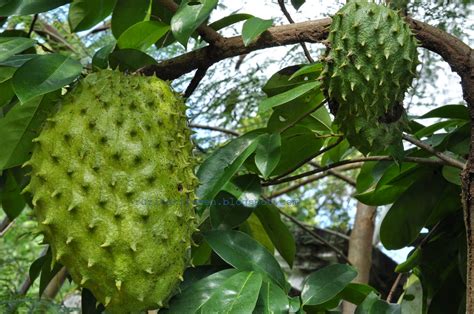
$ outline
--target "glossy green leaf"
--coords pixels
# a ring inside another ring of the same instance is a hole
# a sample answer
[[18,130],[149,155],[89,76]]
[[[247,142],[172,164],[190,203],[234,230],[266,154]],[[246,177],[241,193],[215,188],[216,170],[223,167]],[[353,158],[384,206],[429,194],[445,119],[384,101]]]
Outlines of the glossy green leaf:
[[117,41],[117,45],[122,49],[126,49],[127,48],[140,50],[145,51],[160,39],[164,35],[168,32],[169,26],[161,22],[155,21],[143,21],[133,25],[121,34]]
[[229,142],[229,143],[217,150],[206,159],[201,165],[197,173],[199,179],[201,184],[197,190],[197,194],[202,206],[209,206],[211,202],[217,194],[227,183],[239,169],[246,159],[255,151],[257,144],[256,138],[261,134],[261,131],[255,131],[246,134]]
[[170,300],[170,304],[168,309],[164,309],[164,313],[172,314],[173,313],[179,314],[186,313],[199,313],[200,309],[211,297],[227,279],[239,273],[239,271],[235,269],[228,269],[215,273],[196,282],[190,286],[184,289],[178,294]]
[[247,46],[251,43],[257,40],[260,35],[273,25],[273,20],[271,19],[267,20],[261,19],[257,17],[252,17],[247,19],[243,25],[242,30],[242,37],[244,45]]
[[17,68],[21,67],[23,64],[32,59],[38,57],[38,55],[34,54],[22,54],[18,55],[12,56],[11,57],[4,61],[0,61],[0,66],[14,67]]
[[22,211],[25,207],[26,203],[21,194],[21,188],[11,170],[8,170],[6,176],[6,181],[1,191],[0,198],[1,202],[1,206],[4,211],[7,215],[10,221],[13,221]]
[[357,275],[356,270],[350,266],[342,264],[334,264],[323,268],[309,275],[305,281],[301,294],[303,305],[320,305],[332,299],[344,289]]
[[253,174],[247,174],[235,177],[229,182],[225,185],[224,190],[230,193],[237,198],[240,203],[247,207],[252,208],[257,207],[261,193],[262,193],[262,187],[260,183],[260,179],[257,175]]
[[357,308],[355,314],[401,314],[401,308],[399,304],[390,304],[382,300],[372,291],[367,297]]
[[10,79],[14,74],[16,70],[16,68],[12,67],[0,67],[0,83],[2,83]]
[[439,107],[421,116],[419,119],[432,118],[439,118],[456,119],[460,119],[468,121],[469,120],[469,116],[468,109],[465,105],[444,105],[446,106]]
[[0,63],[6,60],[10,57],[27,49],[34,46],[36,41],[29,38],[19,37],[0,37]]
[[248,218],[252,213],[253,209],[244,205],[233,195],[225,191],[220,191],[218,195],[215,198],[210,208],[210,215],[211,223],[214,229],[231,229],[238,226]]
[[263,202],[255,209],[254,213],[259,219],[266,231],[266,232],[277,250],[289,265],[291,268],[293,264],[296,252],[296,244],[293,235],[286,224],[281,220],[281,216],[277,207],[269,202]]
[[12,79],[12,85],[16,94],[22,103],[24,103],[36,97],[59,89],[72,82],[81,74],[82,66],[78,61],[58,54],[48,54],[39,56],[23,64],[15,73]]
[[41,126],[44,120],[54,105],[54,95],[47,95],[35,98],[23,104],[16,104],[7,114],[4,118],[0,119],[0,130],[9,130],[0,137],[0,147],[2,147],[2,151],[0,154],[0,170],[9,168],[21,165],[30,158],[31,149],[33,145],[31,141],[38,135]]
[[365,284],[355,283],[350,283],[341,291],[340,296],[341,298],[349,302],[357,305],[362,303],[368,295],[372,292],[376,292],[377,291],[373,288]]
[[112,33],[117,40],[123,32],[133,25],[139,22],[144,21],[149,19],[151,7],[151,0],[136,0],[132,1],[126,0],[117,0],[115,7],[112,14],[111,25]]
[[289,300],[287,295],[281,288],[270,281],[264,281],[261,288],[255,312],[265,314],[284,314],[289,312]]
[[324,68],[324,64],[320,62],[310,64],[306,65],[303,66],[290,76],[288,80],[292,80],[296,78],[301,76],[305,76],[308,74],[315,74],[319,75],[322,71]]
[[139,50],[131,49],[125,49],[121,50],[117,50],[113,52],[109,55],[109,61],[110,67],[114,69],[117,68],[122,71],[135,71],[139,69],[148,65],[152,65],[157,63],[155,59],[147,54]]
[[73,32],[77,32],[86,30],[91,28],[96,25],[110,15],[117,1],[118,0],[74,0],[69,7],[68,20],[70,27]]
[[279,163],[281,155],[281,135],[278,133],[274,133],[272,134],[266,134],[262,135],[259,139],[258,145],[256,149],[255,159],[255,163],[258,169],[262,174],[264,178],[268,178],[268,177]]
[[218,20],[208,25],[215,30],[219,30],[239,22],[246,20],[253,17],[254,16],[250,14],[240,13],[235,13],[237,14],[232,14]]
[[96,68],[100,69],[104,69],[108,68],[109,64],[109,56],[113,51],[115,48],[115,43],[113,43],[105,46],[99,49],[94,55],[92,59],[92,65]]
[[192,34],[209,16],[212,11],[218,5],[218,0],[201,0],[197,1],[191,0],[183,0],[180,5],[177,11],[171,19],[171,29],[174,36],[183,46],[187,46],[188,39]]
[[427,176],[416,182],[401,195],[392,206],[386,215],[382,223],[380,233],[381,241],[387,249],[400,249],[412,243],[425,225],[437,204],[440,200],[440,196],[448,183],[438,175],[431,176]]
[[227,279],[211,297],[201,308],[201,313],[221,313],[230,314],[251,313],[255,307],[262,282],[262,276],[257,272],[249,271],[251,272],[240,272]]
[[276,259],[264,247],[249,236],[244,233],[237,231],[230,230],[226,231],[210,231],[205,234],[205,239],[216,253],[225,261],[237,269],[244,271],[253,270],[258,272],[275,281],[280,287],[284,288],[286,284],[285,276]]
[[282,105],[291,101],[313,90],[318,88],[322,84],[319,82],[310,82],[298,86],[292,89],[264,100],[260,103],[259,108],[260,111],[263,112],[267,111],[275,107]]
[[300,65],[294,65],[286,67],[280,70],[271,76],[262,89],[268,97],[271,97],[282,93],[292,89],[300,85],[305,84],[309,82],[317,80],[320,75],[321,71],[309,72],[302,75],[298,75],[294,77],[292,76],[302,69],[304,69],[307,65],[304,64]]
[[0,16],[21,15],[26,15],[39,13],[47,11],[56,8],[65,4],[71,2],[71,0],[14,0],[0,6]]

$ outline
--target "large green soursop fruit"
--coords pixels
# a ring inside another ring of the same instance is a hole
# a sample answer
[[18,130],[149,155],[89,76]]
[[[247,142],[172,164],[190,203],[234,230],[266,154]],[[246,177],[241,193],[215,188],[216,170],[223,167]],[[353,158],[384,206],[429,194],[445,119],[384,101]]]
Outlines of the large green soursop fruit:
[[193,210],[194,192],[197,180],[193,173],[192,145],[185,115],[185,105],[166,83],[155,77],[132,76],[109,70],[87,75],[63,100],[57,113],[49,119],[39,137],[28,165],[32,167],[31,182],[26,189],[34,195],[33,201],[40,228],[51,247],[54,258],[66,266],[74,281],[89,290],[113,313],[127,313],[162,306],[180,282],[187,262],[194,224]]
[[392,153],[401,148],[402,131],[406,125],[406,116],[402,104],[405,92],[413,80],[418,62],[417,55],[417,42],[408,26],[396,12],[384,6],[364,1],[349,1],[333,18],[328,39],[329,46],[326,55],[326,65],[322,75],[324,89],[328,97],[331,110],[335,115],[335,121],[350,143],[363,153],[388,151]]

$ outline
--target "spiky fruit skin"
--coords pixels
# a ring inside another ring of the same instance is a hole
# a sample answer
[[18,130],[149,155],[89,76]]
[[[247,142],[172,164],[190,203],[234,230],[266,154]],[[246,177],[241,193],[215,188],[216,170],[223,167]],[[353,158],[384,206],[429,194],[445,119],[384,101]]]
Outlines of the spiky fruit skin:
[[328,38],[329,47],[326,53],[326,64],[322,74],[323,87],[329,99],[331,110],[336,116],[335,121],[350,143],[363,153],[389,151],[401,146],[402,131],[405,126],[405,116],[402,104],[405,93],[414,78],[418,62],[417,55],[417,42],[408,26],[396,12],[384,6],[364,1],[351,1],[340,9],[333,18]]
[[76,283],[90,290],[111,313],[128,313],[162,306],[177,286],[187,263],[194,223],[193,201],[197,180],[193,172],[192,145],[185,115],[185,105],[166,83],[155,77],[132,76],[109,70],[87,75],[63,100],[58,111],[46,124],[39,137],[28,165],[32,166],[31,182],[27,189],[34,195],[33,202],[40,229],[52,249],[53,257],[66,267]]

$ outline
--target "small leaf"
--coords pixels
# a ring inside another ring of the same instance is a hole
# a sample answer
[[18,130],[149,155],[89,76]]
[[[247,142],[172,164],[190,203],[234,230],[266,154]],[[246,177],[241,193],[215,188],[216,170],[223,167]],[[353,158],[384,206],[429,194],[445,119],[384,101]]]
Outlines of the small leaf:
[[210,14],[216,7],[218,3],[218,0],[201,0],[195,3],[191,0],[183,0],[180,5],[177,11],[171,19],[171,29],[174,36],[182,45],[186,47],[189,38],[196,29],[208,18]]
[[146,50],[159,40],[161,37],[167,33],[170,27],[162,22],[154,21],[143,21],[133,25],[122,33],[118,39],[117,44],[120,49],[124,49],[128,48],[133,49],[144,51]]
[[305,281],[301,294],[303,305],[320,305],[332,299],[344,289],[357,275],[356,270],[350,266],[342,264],[333,264],[312,273]]
[[96,25],[110,15],[117,1],[118,0],[74,0],[71,4],[69,8],[68,19],[71,31],[76,32],[83,31],[91,28]]
[[44,264],[46,262],[47,258],[47,256],[46,255],[42,255],[33,262],[30,266],[29,271],[29,275],[31,283],[35,283],[34,282],[38,277],[40,274]]
[[256,149],[255,162],[258,169],[266,179],[269,176],[278,164],[280,160],[281,154],[281,135],[278,133],[274,133],[272,134],[265,134],[260,137],[258,145]]
[[82,70],[82,66],[78,61],[58,54],[48,54],[39,56],[24,63],[15,73],[12,80],[12,86],[21,102],[24,103],[35,97],[54,91],[74,81],[80,74]]
[[267,20],[261,19],[257,17],[251,17],[243,23],[242,33],[242,37],[244,45],[247,46],[254,41],[264,32],[274,24],[272,19]]
[[310,82],[298,86],[292,89],[282,93],[266,99],[261,102],[259,106],[260,111],[263,112],[267,111],[275,107],[282,105],[291,101],[301,96],[314,89],[318,88],[322,84],[319,82]]
[[40,281],[39,290],[39,294],[40,298],[47,286],[56,274],[61,270],[63,266],[57,262],[54,265],[54,267],[52,267],[52,253],[50,247],[45,255],[45,259],[42,267]]
[[126,0],[117,0],[115,7],[112,14],[111,25],[112,33],[117,40],[123,32],[133,25],[137,23],[142,21],[149,20],[150,13],[151,7],[151,0],[136,0],[132,1]]
[[439,107],[435,109],[434,109],[418,118],[416,119],[437,118],[456,119],[460,119],[468,121],[469,120],[469,116],[468,109],[465,105],[444,105],[446,106]]
[[415,248],[417,249],[413,250],[407,258],[406,261],[400,264],[395,268],[395,272],[402,273],[406,273],[410,271],[420,263],[422,251],[420,248]]
[[315,62],[317,63],[314,63],[303,66],[298,70],[290,76],[288,80],[292,80],[298,77],[308,74],[315,74],[319,75],[322,71],[324,67],[324,64],[320,62]]
[[14,0],[0,6],[0,16],[21,15],[26,15],[39,13],[51,10],[67,3],[71,2],[71,0],[18,0]]
[[305,0],[291,0],[291,3],[295,9],[296,10],[297,10],[307,1]]
[[12,170],[8,170],[6,174],[6,180],[5,184],[2,189],[1,198],[1,204],[3,209],[7,215],[10,221],[13,221],[22,211],[25,207],[26,203],[21,194],[21,189],[19,184],[13,174]]
[[12,56],[25,50],[31,47],[33,47],[36,41],[28,38],[20,37],[0,37],[0,63],[6,60]]
[[108,68],[109,64],[109,56],[115,48],[115,43],[113,43],[105,46],[99,49],[94,55],[92,59],[92,65],[96,68],[100,69],[104,69]]
[[401,314],[401,308],[399,304],[390,304],[382,300],[373,292],[371,292],[364,301],[364,302],[359,305],[356,310],[354,314]]
[[242,13],[238,13],[236,14],[232,14],[216,21],[208,25],[216,31],[222,29],[236,23],[246,20],[253,17],[253,15],[249,14]]
[[274,281],[283,288],[286,286],[286,280],[283,272],[275,258],[264,247],[249,236],[244,233],[237,231],[229,230],[227,231],[210,231],[205,234],[205,238],[213,250],[225,261],[234,267],[242,271],[246,271],[253,270],[259,272]]
[[125,49],[121,50],[117,50],[113,52],[109,55],[109,59],[110,67],[114,69],[118,67],[122,71],[135,71],[139,69],[148,65],[152,65],[157,63],[155,59],[147,54],[139,50],[131,49]]
[[442,174],[445,179],[449,182],[459,186],[461,186],[461,170],[457,168],[449,166],[444,166],[442,170]]
[[251,271],[249,272],[241,272],[229,278],[220,286],[206,303],[202,306],[201,311],[203,313],[224,313],[229,314],[252,313],[255,307],[262,282],[262,278],[260,274],[256,272]]

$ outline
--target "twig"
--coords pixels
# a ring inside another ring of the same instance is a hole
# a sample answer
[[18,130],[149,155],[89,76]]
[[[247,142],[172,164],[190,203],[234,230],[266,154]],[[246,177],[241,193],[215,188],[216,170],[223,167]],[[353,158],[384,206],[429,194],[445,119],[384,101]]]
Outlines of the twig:
[[199,84],[205,76],[206,73],[208,69],[208,67],[203,67],[205,68],[198,68],[193,78],[186,89],[185,93],[184,94],[184,98],[189,98],[196,89],[197,88]]
[[287,218],[288,219],[293,223],[322,243],[332,250],[338,255],[347,263],[351,266],[351,264],[348,258],[340,249],[336,247],[325,239],[310,229],[297,219],[290,215],[289,215],[280,209],[279,210],[280,214]]
[[[350,177],[339,172],[341,170],[349,170],[349,167],[348,169],[344,168],[345,169],[329,169],[327,172],[332,175],[344,181],[350,185],[354,187],[356,186],[356,181]],[[354,169],[362,167],[363,163],[359,163],[361,164],[352,164],[350,168],[350,169]],[[321,165],[315,162],[310,162],[309,164],[314,167],[317,168],[321,168]]]
[[318,105],[314,108],[307,112],[306,112],[301,116],[291,123],[285,126],[280,132],[281,133],[285,132],[287,130],[292,127],[305,118],[322,107],[327,103],[327,100],[325,100],[325,101]]
[[219,127],[205,125],[197,124],[190,124],[189,127],[192,128],[203,129],[220,132],[235,136],[240,136],[240,134],[238,132],[231,130]]
[[465,166],[465,163],[450,157],[447,155],[441,152],[435,150],[432,146],[425,143],[421,141],[406,134],[403,134],[403,139],[411,143],[416,146],[425,150],[428,152],[432,153],[434,155],[438,158],[446,162],[446,164],[459,169],[463,170]]
[[[369,156],[367,157],[356,158],[349,160],[344,160],[330,164],[321,168],[309,171],[293,176],[284,178],[277,180],[273,180],[262,183],[263,186],[275,185],[296,180],[305,177],[318,173],[323,172],[336,167],[348,164],[355,163],[370,161],[393,161],[394,159],[389,156]],[[445,161],[427,158],[413,157],[405,157],[402,161],[408,162],[429,164],[436,165],[446,165]]]
[[[287,19],[291,24],[294,24],[295,22],[288,11],[285,5],[284,0],[278,0],[278,4],[279,4],[281,10]],[[300,43],[300,44],[304,52],[305,56],[310,63],[314,63],[314,59],[312,58],[310,53],[305,43],[303,42]]]
[[28,37],[31,37],[32,32],[33,33],[36,22],[38,19],[38,14],[35,14],[33,17],[32,21],[30,25],[28,33]]
[[10,221],[8,217],[5,217],[3,221],[0,224],[0,238],[4,236],[6,233],[12,226],[14,222],[15,221]]

